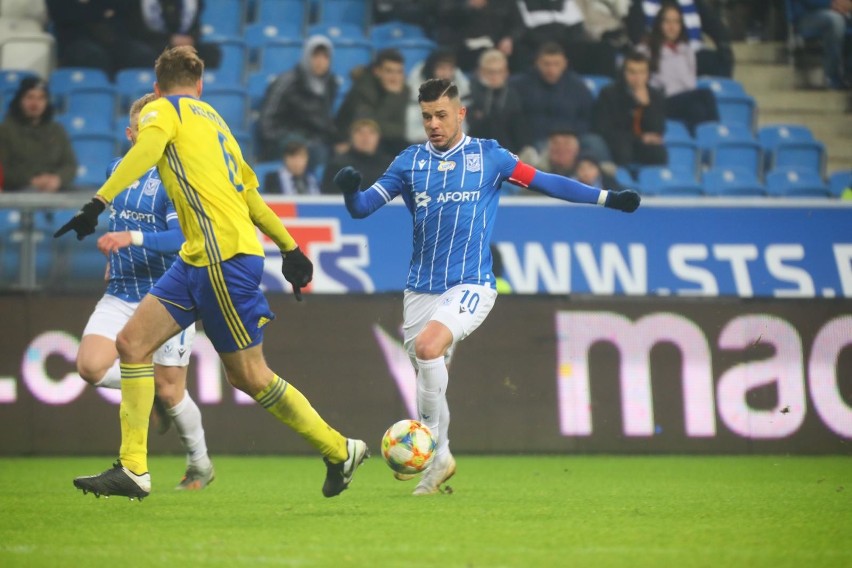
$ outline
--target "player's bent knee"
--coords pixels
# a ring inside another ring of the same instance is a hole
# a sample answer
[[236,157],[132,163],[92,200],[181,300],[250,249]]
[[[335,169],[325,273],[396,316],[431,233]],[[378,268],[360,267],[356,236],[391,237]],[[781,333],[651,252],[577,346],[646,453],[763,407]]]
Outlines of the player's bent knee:
[[107,369],[98,369],[78,361],[77,364],[77,371],[81,378],[88,383],[94,385],[102,379]]
[[432,360],[443,356],[447,349],[440,343],[427,338],[421,338],[419,335],[415,342],[415,353],[417,358],[423,360]]

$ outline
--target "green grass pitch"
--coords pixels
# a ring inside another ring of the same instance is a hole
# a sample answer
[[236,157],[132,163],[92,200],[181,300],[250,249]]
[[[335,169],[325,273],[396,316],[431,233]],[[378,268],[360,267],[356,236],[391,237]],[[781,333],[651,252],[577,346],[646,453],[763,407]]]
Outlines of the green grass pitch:
[[153,456],[150,462],[155,492],[141,503],[118,497],[95,499],[72,488],[73,476],[97,473],[111,465],[108,458],[0,458],[0,566],[105,566],[199,566],[532,567],[573,566],[606,567],[852,567],[852,459],[844,457],[646,457],[556,456],[490,457],[460,455],[451,494],[411,497],[415,482],[398,482],[378,456],[364,463],[349,490],[330,500],[320,494],[325,468],[317,458],[213,456],[218,478],[205,492],[183,493],[172,490],[183,472],[183,457]]

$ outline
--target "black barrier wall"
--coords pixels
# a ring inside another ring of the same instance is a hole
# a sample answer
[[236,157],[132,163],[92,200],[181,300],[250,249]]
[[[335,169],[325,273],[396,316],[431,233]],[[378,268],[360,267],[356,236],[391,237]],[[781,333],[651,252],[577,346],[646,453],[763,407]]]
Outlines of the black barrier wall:
[[[849,453],[852,448],[852,304],[849,300],[579,299],[551,296],[501,296],[488,319],[474,335],[460,344],[452,360],[449,393],[452,415],[451,438],[455,452],[766,453]],[[364,438],[375,448],[388,424],[414,414],[414,374],[401,345],[401,295],[310,296],[300,305],[289,296],[270,297],[277,318],[268,328],[264,347],[271,367],[299,387],[330,423],[349,436]],[[90,388],[74,373],[74,359],[80,335],[97,296],[4,296],[0,298],[0,316],[6,327],[0,350],[0,454],[116,454],[119,444],[117,393]],[[201,408],[211,453],[311,453],[307,444],[226,383],[218,358],[203,334],[199,334],[190,369],[190,392]],[[151,452],[180,452],[177,436],[151,434]]]

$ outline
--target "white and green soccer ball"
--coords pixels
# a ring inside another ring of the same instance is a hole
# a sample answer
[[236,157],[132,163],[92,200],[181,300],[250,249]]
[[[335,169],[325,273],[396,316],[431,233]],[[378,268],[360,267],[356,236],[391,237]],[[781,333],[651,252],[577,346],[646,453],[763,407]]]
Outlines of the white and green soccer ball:
[[389,467],[400,474],[415,474],[421,472],[428,467],[434,456],[436,448],[436,442],[429,428],[418,421],[406,419],[396,422],[385,433],[382,440],[382,454]]

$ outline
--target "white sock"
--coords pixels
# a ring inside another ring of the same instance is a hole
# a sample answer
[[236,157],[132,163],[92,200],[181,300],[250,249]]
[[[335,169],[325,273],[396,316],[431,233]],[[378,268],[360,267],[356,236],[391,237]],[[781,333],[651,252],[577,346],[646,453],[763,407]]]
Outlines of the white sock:
[[94,384],[95,387],[101,388],[120,389],[121,387],[121,376],[119,360],[116,360],[112,367],[107,370],[104,376],[101,380]]
[[[448,383],[448,372],[444,358],[440,357],[432,360],[423,360],[418,358],[417,362],[419,371],[417,377],[417,406],[420,420],[431,430],[436,439],[439,451],[448,447],[448,440],[447,433],[449,421],[449,412],[446,397],[446,391]],[[446,419],[446,425],[441,423]]]
[[182,400],[172,408],[167,409],[167,413],[173,420],[187,454],[187,464],[207,469],[210,465],[200,411],[196,404],[191,398],[187,391]]

